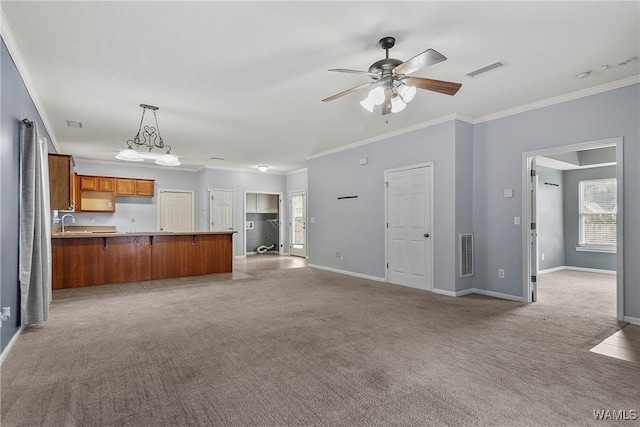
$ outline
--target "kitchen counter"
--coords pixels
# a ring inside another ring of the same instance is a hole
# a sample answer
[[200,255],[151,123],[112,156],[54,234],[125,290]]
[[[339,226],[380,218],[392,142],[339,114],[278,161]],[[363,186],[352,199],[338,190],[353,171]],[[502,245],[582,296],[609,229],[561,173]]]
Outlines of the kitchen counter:
[[73,230],[75,231],[52,233],[52,289],[58,289],[128,282],[232,272],[233,249],[232,236],[237,231],[207,232],[119,232],[100,230]]
[[230,230],[230,231],[210,231],[174,232],[153,231],[141,232],[115,232],[107,231],[109,232],[97,231],[75,231],[55,232],[51,234],[52,239],[67,238],[81,238],[104,237],[117,237],[128,236],[132,237],[147,236],[152,236],[173,235],[177,236],[184,235],[225,235],[237,233],[237,231]]

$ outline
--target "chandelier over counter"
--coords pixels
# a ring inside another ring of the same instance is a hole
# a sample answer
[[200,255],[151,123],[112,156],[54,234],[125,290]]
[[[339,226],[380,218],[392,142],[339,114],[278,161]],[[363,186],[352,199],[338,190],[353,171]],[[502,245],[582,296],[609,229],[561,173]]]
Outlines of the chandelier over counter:
[[[138,162],[144,161],[145,158],[154,159],[156,164],[164,166],[177,166],[181,164],[176,156],[171,155],[171,145],[165,145],[161,136],[157,120],[156,112],[159,108],[155,106],[144,104],[139,104],[143,109],[142,115],[138,131],[134,138],[127,141],[127,148],[121,151],[115,158],[120,160]],[[143,126],[146,110],[152,110],[156,127],[147,125]],[[140,146],[148,148],[149,153],[140,153],[134,149],[134,146]],[[162,150],[166,150],[165,154],[155,154],[150,152],[155,148]]]

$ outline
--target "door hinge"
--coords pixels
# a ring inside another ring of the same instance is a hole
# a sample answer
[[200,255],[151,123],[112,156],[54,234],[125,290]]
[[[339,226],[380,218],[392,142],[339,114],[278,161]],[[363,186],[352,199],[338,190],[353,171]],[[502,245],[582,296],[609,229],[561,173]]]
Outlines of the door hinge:
[[531,223],[531,230],[536,230],[536,223]]
[[537,281],[537,276],[533,275],[531,277],[531,281],[532,283],[536,283]]
[[387,221],[386,226],[387,230],[389,228],[389,224]]
[[387,262],[386,264],[386,268],[388,269],[389,268],[389,264]]
[[536,175],[536,170],[534,169],[532,169],[530,175],[531,177],[535,177]]

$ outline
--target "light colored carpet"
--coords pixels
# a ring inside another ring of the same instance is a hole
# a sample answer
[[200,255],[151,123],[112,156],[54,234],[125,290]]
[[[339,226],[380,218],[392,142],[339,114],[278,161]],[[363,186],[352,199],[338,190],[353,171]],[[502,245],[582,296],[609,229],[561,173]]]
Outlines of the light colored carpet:
[[529,305],[477,296],[452,298],[406,288],[305,268],[254,272],[243,279],[200,283],[168,282],[139,291],[65,298],[53,301],[50,320],[44,327],[27,329],[2,365],[2,426],[237,426],[332,426],[449,425],[453,426],[604,425],[593,418],[593,409],[624,410],[640,409],[640,366],[588,352],[590,348],[623,326],[615,320],[615,282],[608,276],[585,289],[585,273],[561,272],[541,277],[540,302]]

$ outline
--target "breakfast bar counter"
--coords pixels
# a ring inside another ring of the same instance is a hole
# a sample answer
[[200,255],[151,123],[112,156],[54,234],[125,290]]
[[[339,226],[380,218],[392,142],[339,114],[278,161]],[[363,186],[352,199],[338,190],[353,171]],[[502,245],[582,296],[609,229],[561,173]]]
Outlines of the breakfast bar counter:
[[107,232],[73,231],[75,232],[52,233],[52,289],[58,289],[128,282],[232,272],[232,237],[235,231],[212,232],[133,232],[129,233]]

